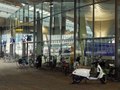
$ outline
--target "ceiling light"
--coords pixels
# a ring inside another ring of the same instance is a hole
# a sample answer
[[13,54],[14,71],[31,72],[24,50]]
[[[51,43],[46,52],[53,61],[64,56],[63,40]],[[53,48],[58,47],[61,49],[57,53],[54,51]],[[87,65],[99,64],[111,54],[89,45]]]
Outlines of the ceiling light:
[[29,7],[29,11],[30,9],[31,11],[35,8],[33,7]]
[[22,3],[21,2],[22,6],[26,6],[24,5],[26,4]]
[[53,3],[50,3],[49,7],[53,7]]

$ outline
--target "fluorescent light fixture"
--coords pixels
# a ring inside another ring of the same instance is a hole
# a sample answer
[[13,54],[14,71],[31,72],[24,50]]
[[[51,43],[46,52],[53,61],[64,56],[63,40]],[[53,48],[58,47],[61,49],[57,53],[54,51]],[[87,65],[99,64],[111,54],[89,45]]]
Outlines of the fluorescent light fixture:
[[29,10],[33,11],[34,9],[35,8],[31,6],[30,5]]
[[50,15],[50,13],[44,10],[43,11],[44,16],[46,13],[46,15]]
[[15,18],[15,20],[18,20],[18,18]]
[[26,6],[24,5],[26,4],[22,3],[21,2],[22,6]]
[[52,2],[49,6],[49,7],[53,7],[53,3]]
[[40,9],[36,9],[36,11],[40,11]]
[[21,24],[23,21],[20,21]]

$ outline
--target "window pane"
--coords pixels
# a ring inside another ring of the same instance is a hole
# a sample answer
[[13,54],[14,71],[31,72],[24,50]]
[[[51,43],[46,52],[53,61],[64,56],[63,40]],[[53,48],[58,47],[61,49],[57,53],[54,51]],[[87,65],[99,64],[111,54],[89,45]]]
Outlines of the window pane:
[[77,2],[78,5],[76,6],[84,6],[90,4],[94,3],[93,2],[93,0],[77,0],[78,4]]
[[106,1],[110,1],[108,0],[95,0],[95,2],[99,2]]
[[93,36],[98,37],[113,37],[115,34],[115,22],[114,24],[115,20],[115,8],[114,1],[112,0],[111,1],[97,4],[95,4],[95,35]]

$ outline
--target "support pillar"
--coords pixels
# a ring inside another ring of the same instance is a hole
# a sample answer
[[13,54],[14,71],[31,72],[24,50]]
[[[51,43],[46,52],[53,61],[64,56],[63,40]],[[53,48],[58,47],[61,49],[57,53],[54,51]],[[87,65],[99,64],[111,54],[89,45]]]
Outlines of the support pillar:
[[[22,44],[22,56],[26,56],[27,55],[26,48],[26,43],[23,39]],[[25,22],[25,8],[23,8],[23,25]],[[23,26],[22,25],[23,30],[23,34],[26,33],[26,28]]]
[[[60,33],[60,21],[61,17],[60,19],[59,15],[55,15],[54,18],[54,30],[53,28],[51,33],[54,35],[57,35],[55,34],[59,35]],[[60,12],[59,11],[60,6],[59,8],[59,6],[55,4],[54,7],[54,13]]]
[[0,55],[2,52],[2,29],[0,32]]
[[37,55],[42,55],[43,53],[43,40],[42,27],[42,20],[40,20],[40,14],[41,13],[37,12]]
[[118,2],[120,1],[116,0],[115,1],[115,64],[116,70],[115,68],[116,77],[115,75],[116,80],[120,81],[120,57],[119,44],[120,43],[119,40],[120,36],[120,32],[118,23],[119,17],[118,18],[119,12],[119,8],[118,10],[119,3]]

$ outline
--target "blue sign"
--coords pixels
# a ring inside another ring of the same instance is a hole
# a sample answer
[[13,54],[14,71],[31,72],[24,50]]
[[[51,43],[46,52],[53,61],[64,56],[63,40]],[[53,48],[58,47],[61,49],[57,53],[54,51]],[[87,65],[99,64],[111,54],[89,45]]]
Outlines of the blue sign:
[[33,35],[27,35],[27,41],[31,41],[32,39],[31,40],[32,36]]
[[3,40],[2,42],[2,46],[6,46],[7,41]]
[[10,42],[11,44],[15,43],[15,39],[14,38],[10,38]]
[[115,44],[113,43],[93,43],[95,44],[91,43],[87,43],[85,47],[84,54],[86,56],[88,55],[92,55],[92,52],[94,52],[94,55],[109,56],[115,56]]

